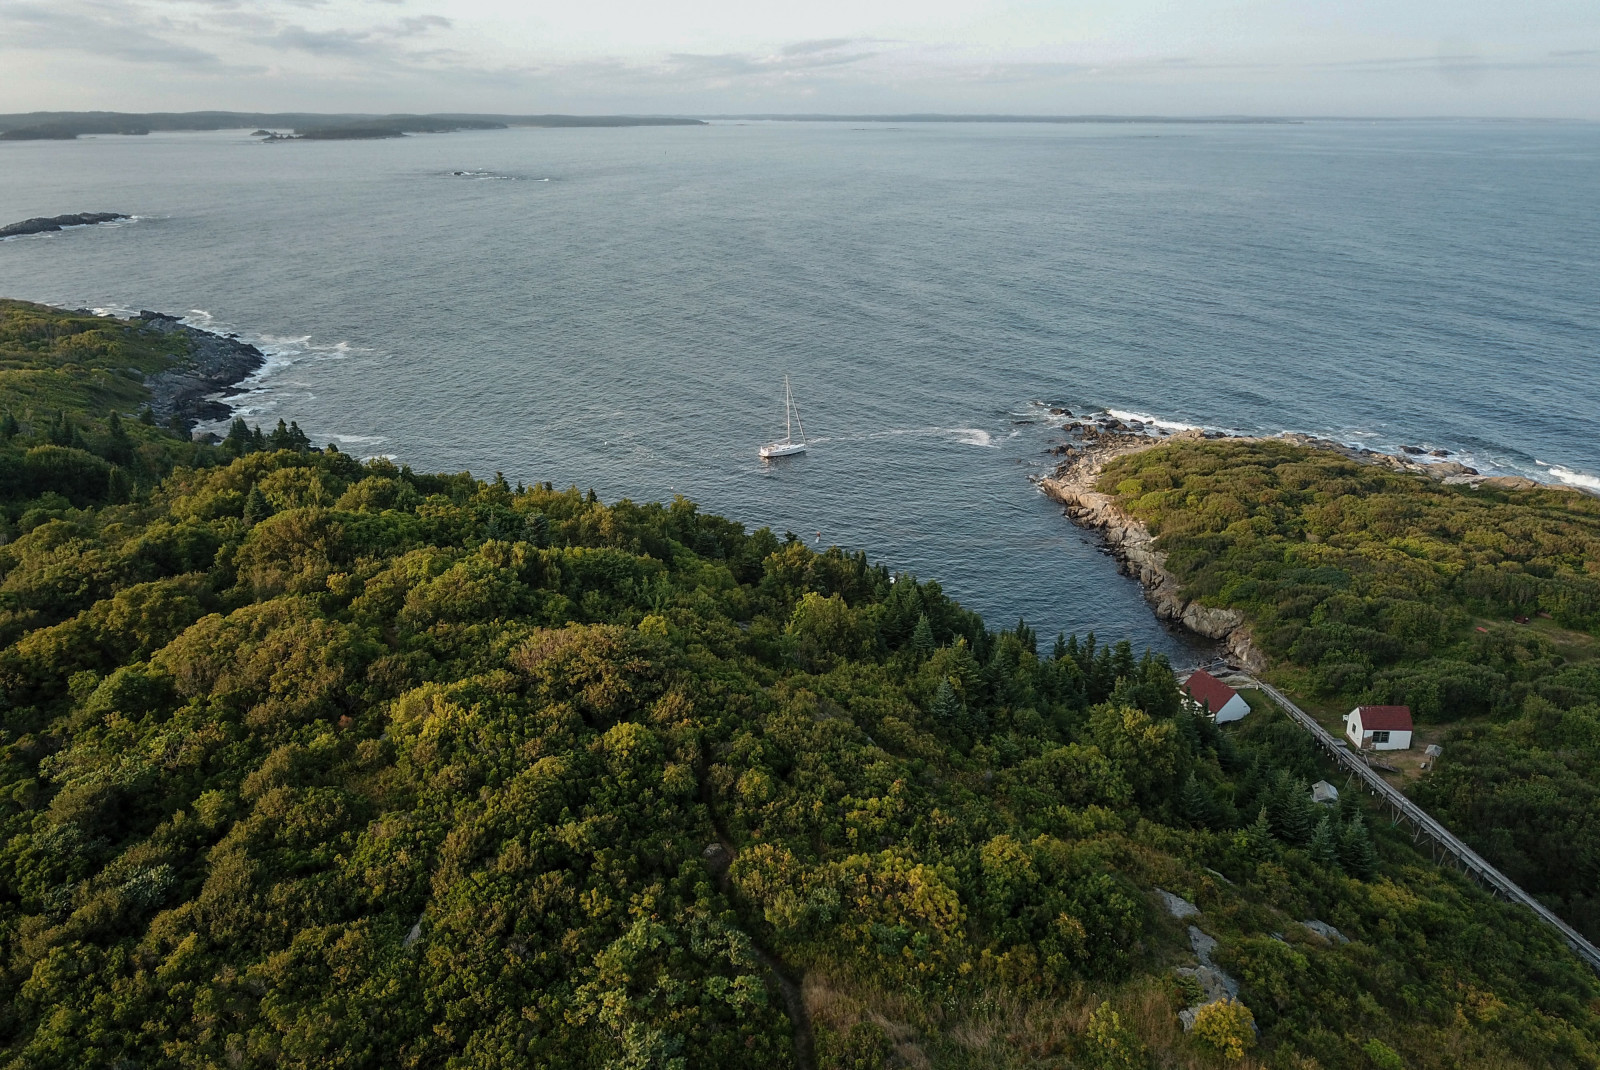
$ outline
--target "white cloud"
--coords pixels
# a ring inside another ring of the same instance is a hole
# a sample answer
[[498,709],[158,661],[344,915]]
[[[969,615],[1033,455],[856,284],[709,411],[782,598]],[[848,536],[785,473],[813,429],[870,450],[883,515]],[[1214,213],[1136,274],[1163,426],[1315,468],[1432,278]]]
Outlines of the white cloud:
[[[1578,115],[1600,118],[1600,10],[1589,0],[1535,0],[1512,8],[1482,0],[1418,0],[1401,8],[1379,0],[1347,0],[1337,5],[1297,0],[1003,0],[816,0],[804,5],[750,5],[747,0],[703,0],[666,6],[657,0],[587,0],[582,5],[538,0],[149,0],[0,0],[0,111],[105,107],[127,110],[202,108],[461,111],[943,111]],[[84,56],[99,60],[93,80],[82,78]]]

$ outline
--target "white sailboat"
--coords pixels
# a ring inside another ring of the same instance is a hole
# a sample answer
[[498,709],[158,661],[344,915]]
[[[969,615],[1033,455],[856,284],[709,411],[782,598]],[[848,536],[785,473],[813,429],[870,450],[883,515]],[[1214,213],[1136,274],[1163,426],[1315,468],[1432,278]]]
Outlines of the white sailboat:
[[[770,459],[804,453],[807,447],[804,429],[797,406],[794,404],[788,376],[785,374],[785,436],[781,442],[770,443],[760,447],[759,454],[762,459]],[[793,437],[794,424],[799,426],[799,441],[795,441]]]

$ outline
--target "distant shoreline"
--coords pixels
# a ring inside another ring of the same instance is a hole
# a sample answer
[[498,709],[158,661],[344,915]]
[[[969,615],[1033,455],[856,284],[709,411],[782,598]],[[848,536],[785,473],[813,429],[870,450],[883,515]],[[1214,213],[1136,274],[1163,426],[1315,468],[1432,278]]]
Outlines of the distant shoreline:
[[67,112],[32,112],[0,116],[0,141],[71,140],[87,135],[146,135],[154,131],[183,132],[262,129],[295,131],[295,135],[314,140],[338,140],[404,136],[411,133],[445,133],[471,129],[502,129],[512,127],[557,128],[613,128],[659,126],[708,126],[702,118],[652,115],[470,114],[390,114],[210,112],[167,113]]

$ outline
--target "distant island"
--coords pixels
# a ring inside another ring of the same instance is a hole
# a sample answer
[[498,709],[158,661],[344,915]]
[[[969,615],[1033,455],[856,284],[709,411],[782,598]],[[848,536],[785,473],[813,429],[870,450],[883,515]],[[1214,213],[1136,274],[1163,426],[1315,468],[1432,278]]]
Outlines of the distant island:
[[[85,135],[141,135],[156,131],[206,131],[255,128],[254,136],[269,136],[277,140],[294,139],[327,140],[386,138],[416,133],[436,133],[516,127],[617,127],[706,125],[705,120],[670,116],[582,115],[491,115],[469,114],[389,115],[298,113],[255,113],[206,111],[182,113],[40,112],[0,115],[0,140],[69,140]],[[278,130],[293,130],[293,135],[273,134]]]
[[704,117],[712,120],[846,122],[943,123],[1102,124],[1293,124],[1308,121],[1303,117],[1246,116],[1242,115],[1200,116],[1122,115],[1100,114],[1053,115],[942,113],[864,114],[798,113],[757,113],[753,114],[719,114]]
[[0,239],[20,236],[59,231],[67,227],[87,226],[129,219],[128,215],[121,213],[82,213],[62,215],[53,217],[37,217],[0,227]]

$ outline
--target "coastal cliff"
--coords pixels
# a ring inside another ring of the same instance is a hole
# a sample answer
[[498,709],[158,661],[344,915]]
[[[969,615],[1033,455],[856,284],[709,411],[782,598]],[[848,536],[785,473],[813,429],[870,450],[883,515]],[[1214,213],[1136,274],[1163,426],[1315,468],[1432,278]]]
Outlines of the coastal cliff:
[[225,419],[233,414],[233,408],[216,397],[256,372],[265,364],[265,356],[254,346],[239,340],[183,324],[177,317],[143,310],[136,320],[147,330],[183,338],[188,344],[188,357],[174,366],[146,378],[145,383],[151,394],[150,406],[158,420],[168,424],[175,416],[188,428],[200,421]]
[[1139,581],[1158,618],[1178,624],[1201,637],[1224,641],[1230,659],[1250,673],[1266,669],[1266,659],[1254,645],[1243,614],[1237,610],[1211,607],[1183,597],[1177,579],[1166,567],[1166,554],[1155,547],[1155,540],[1144,523],[1124,513],[1111,497],[1094,489],[1105,464],[1113,458],[1148,449],[1173,440],[1197,440],[1207,437],[1197,429],[1161,437],[1091,423],[1074,423],[1081,445],[1061,448],[1068,459],[1050,476],[1037,481],[1044,492],[1062,504],[1068,517],[1079,526],[1098,533],[1124,573]]

